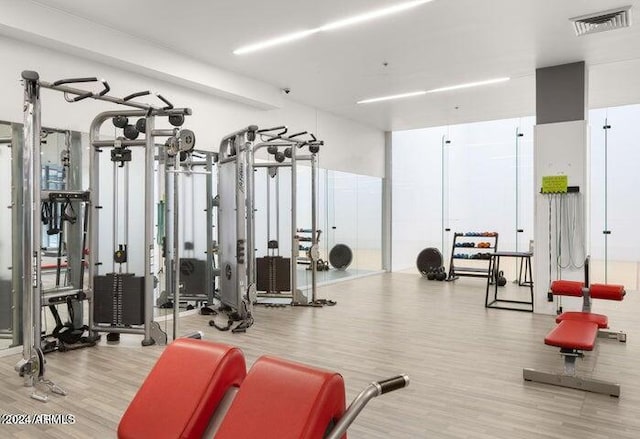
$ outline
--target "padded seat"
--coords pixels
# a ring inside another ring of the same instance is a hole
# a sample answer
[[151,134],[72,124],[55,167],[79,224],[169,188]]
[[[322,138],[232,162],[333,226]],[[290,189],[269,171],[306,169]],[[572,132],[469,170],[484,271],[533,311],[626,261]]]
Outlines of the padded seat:
[[605,315],[583,312],[573,312],[569,311],[561,314],[556,318],[556,322],[559,323],[566,320],[574,320],[590,322],[597,324],[599,329],[608,329],[608,317]]
[[185,338],[176,340],[166,348],[140,388],[121,419],[118,429],[118,439],[140,439],[144,438],[163,439],[189,439],[201,438],[218,404],[229,388],[241,384],[246,375],[246,365],[242,352],[235,347],[196,339]]
[[593,322],[574,320],[564,320],[553,329],[545,338],[545,344],[558,347],[565,349],[591,351],[594,347],[598,331],[598,325]]
[[345,392],[343,377],[337,373],[325,371],[274,357],[263,356],[254,363],[222,422],[214,439],[320,439],[324,436],[329,426],[344,414],[345,408]]

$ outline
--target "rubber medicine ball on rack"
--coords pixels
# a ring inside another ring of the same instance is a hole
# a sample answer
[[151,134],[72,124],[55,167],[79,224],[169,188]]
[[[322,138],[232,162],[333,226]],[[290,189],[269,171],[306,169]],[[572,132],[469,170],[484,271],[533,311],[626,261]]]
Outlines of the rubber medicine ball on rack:
[[353,255],[352,251],[348,245],[342,244],[336,244],[329,253],[329,262],[335,269],[340,270],[346,270],[351,263],[353,259]]

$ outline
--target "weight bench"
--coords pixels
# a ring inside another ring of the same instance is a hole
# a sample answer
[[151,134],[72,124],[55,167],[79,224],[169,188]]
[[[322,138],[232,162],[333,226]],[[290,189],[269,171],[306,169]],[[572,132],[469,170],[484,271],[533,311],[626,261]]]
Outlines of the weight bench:
[[622,301],[627,293],[622,285],[604,284],[593,284],[586,289],[583,282],[559,280],[552,282],[551,291],[554,295],[560,295],[578,297],[583,297],[583,302],[582,311],[578,312],[571,311],[561,313],[556,319],[557,323],[567,320],[589,321],[597,324],[599,329],[597,334],[599,338],[605,338],[616,339],[621,342],[626,342],[626,333],[619,331],[613,331],[609,330],[608,316],[591,312],[591,299],[611,300]]
[[[583,351],[593,351],[597,337],[616,339],[622,342],[626,342],[626,333],[608,331],[608,317],[604,315],[591,313],[591,299],[622,300],[626,294],[623,285],[613,285],[593,284],[588,287],[588,275],[585,275],[585,283],[573,281],[558,280],[551,284],[551,294],[579,297],[583,297],[583,308],[581,312],[564,312],[556,318],[557,325],[545,338],[545,345],[560,347],[560,352],[564,359],[564,374],[555,374],[542,372],[527,368],[523,369],[523,377],[525,381],[532,381],[572,388],[619,397],[620,393],[620,384],[588,378],[576,377],[575,360],[584,356]],[[585,267],[585,273],[588,273],[588,258]]]
[[[204,341],[180,339],[168,346],[150,373],[122,418],[118,430],[118,438],[123,439],[162,438],[269,439],[346,439],[346,430],[370,400],[385,393],[406,387],[410,381],[405,374],[371,384],[362,391],[346,411],[344,380],[339,374],[278,358],[267,356],[260,357],[245,376],[245,364],[241,351],[232,347]],[[232,401],[228,403],[234,386],[240,386]]]
[[245,360],[241,351],[235,347],[188,338],[181,338],[170,344],[162,354],[140,388],[121,419],[118,429],[118,439],[140,439],[144,438],[163,439],[198,439],[202,437],[210,422],[212,415],[229,390],[240,385],[246,376]]
[[216,439],[258,438],[263,439],[303,439],[322,438],[345,412],[345,392],[343,378],[339,374],[321,370],[273,357],[263,356],[256,361],[241,387],[215,436]]

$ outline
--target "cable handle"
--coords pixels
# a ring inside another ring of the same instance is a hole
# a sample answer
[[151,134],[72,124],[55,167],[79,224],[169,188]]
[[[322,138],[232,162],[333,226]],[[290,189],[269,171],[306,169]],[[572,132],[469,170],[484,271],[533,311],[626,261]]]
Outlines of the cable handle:
[[379,388],[379,394],[381,395],[397,390],[404,388],[408,386],[410,382],[409,375],[403,374],[380,381],[372,383]]
[[280,133],[278,133],[278,135],[282,135],[288,131],[286,130],[288,130],[286,126],[275,126],[277,127],[265,128],[257,130],[257,133],[263,134],[261,133],[267,133],[273,131],[283,131]]
[[96,93],[89,91],[85,93],[77,95],[75,98],[70,99],[67,92],[65,92],[65,99],[70,102],[77,102],[84,99],[96,96],[104,96],[110,91],[110,87],[107,81],[103,79],[99,79],[96,77],[82,77],[80,78],[69,78],[63,79],[56,81],[52,84],[54,87],[64,85],[70,84],[87,83],[98,82],[102,84],[103,88],[100,92]]
[[165,104],[165,107],[161,108],[164,110],[169,110],[174,109],[173,104],[167,99],[158,93],[153,93],[149,90],[135,92],[131,94],[124,97],[122,100],[126,102],[139,97],[151,95],[153,94],[155,96]]

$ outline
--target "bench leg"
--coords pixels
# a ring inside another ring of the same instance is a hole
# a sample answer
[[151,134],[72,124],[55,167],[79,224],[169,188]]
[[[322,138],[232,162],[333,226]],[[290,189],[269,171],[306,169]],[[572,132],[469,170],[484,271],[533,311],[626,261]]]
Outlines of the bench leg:
[[614,383],[588,378],[582,378],[575,376],[542,372],[533,369],[525,368],[523,371],[523,377],[525,381],[530,381],[570,388],[618,397],[620,396],[620,385]]
[[614,331],[602,329],[601,329],[599,330],[598,331],[598,338],[616,339],[620,342],[626,343],[627,338],[627,334],[621,331]]

